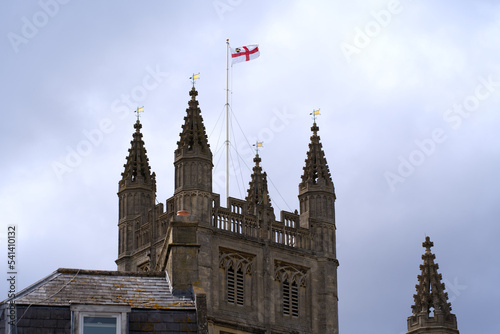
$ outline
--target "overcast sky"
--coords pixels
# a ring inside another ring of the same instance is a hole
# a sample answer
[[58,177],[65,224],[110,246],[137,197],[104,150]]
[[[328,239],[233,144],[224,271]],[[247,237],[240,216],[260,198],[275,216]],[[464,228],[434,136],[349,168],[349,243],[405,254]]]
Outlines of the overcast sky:
[[[499,180],[500,152],[498,107],[500,102],[500,3],[492,0],[449,1],[261,1],[227,0],[203,1],[116,1],[43,0],[26,2],[7,1],[0,12],[1,80],[3,113],[0,194],[2,246],[6,241],[7,224],[18,225],[18,290],[62,267],[115,270],[117,253],[118,184],[133,133],[134,109],[143,105],[142,129],[152,169],[157,173],[158,201],[163,202],[173,194],[173,155],[187,105],[191,74],[201,72],[196,87],[214,158],[214,191],[225,198],[222,125],[225,96],[226,37],[233,47],[259,43],[260,58],[233,66],[231,103],[233,115],[232,155],[236,173],[231,174],[231,197],[245,198],[253,155],[247,142],[263,141],[262,165],[270,180],[270,195],[276,212],[298,208],[298,187],[309,141],[312,109],[321,108],[317,124],[336,190],[339,309],[341,333],[400,334],[406,332],[406,320],[411,312],[425,235],[429,234],[461,333],[499,334],[500,265],[500,199]],[[0,296],[7,296],[6,280],[0,280]],[[0,251],[6,273],[7,249]]]

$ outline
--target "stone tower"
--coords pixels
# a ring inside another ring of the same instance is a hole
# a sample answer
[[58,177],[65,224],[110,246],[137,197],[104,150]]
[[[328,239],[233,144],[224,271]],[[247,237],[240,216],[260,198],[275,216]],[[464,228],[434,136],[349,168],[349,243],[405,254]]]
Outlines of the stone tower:
[[[135,130],[127,158],[119,185],[118,198],[119,196],[119,255],[117,260],[118,270],[129,271],[136,270],[132,266],[131,257],[135,250],[140,247],[142,242],[150,238],[149,231],[141,229],[148,220],[148,213],[153,208],[156,195],[156,186],[155,173],[151,172],[141,131],[142,126],[138,119],[134,126]],[[148,271],[149,267],[144,269]]]
[[161,271],[166,270],[174,290],[187,291],[192,288],[192,283],[200,280],[200,267],[204,264],[199,255],[201,246],[197,239],[205,239],[199,235],[204,235],[200,228],[211,226],[213,200],[212,187],[212,156],[202,116],[196,97],[198,93],[193,86],[189,93],[191,97],[188,103],[180,137],[174,155],[175,180],[174,185],[174,196],[167,201],[167,216],[169,220],[164,243],[155,269]]
[[315,122],[311,128],[312,134],[310,138],[309,148],[303,169],[302,179],[299,185],[300,226],[310,230],[314,236],[313,247],[321,264],[318,278],[318,287],[321,297],[319,303],[326,306],[318,311],[323,313],[321,319],[328,319],[322,326],[321,332],[327,332],[333,325],[338,323],[337,288],[337,272],[338,262],[336,258],[336,232],[334,203],[336,198],[334,187],[329,169],[318,133],[319,128]]
[[176,211],[183,210],[187,211],[201,221],[208,223],[210,219],[211,211],[212,185],[212,153],[210,149],[202,116],[196,97],[198,93],[193,86],[192,90],[189,93],[191,97],[186,110],[186,114],[175,153],[174,168],[175,166],[175,189],[174,194]]
[[[314,123],[302,180],[299,187],[300,212],[281,211],[278,221],[273,208],[267,182],[268,176],[261,166],[262,158],[256,153],[246,199],[228,198],[227,207],[220,206],[220,195],[212,192],[212,155],[197,98],[198,93],[193,86],[189,93],[190,98],[174,156],[175,176],[173,196],[167,199],[165,212],[161,203],[156,205],[151,201],[141,212],[135,211],[125,218],[120,215],[120,229],[130,226],[131,231],[143,231],[149,237],[129,246],[124,252],[120,247],[117,263],[119,270],[166,272],[174,294],[195,296],[200,333],[274,334],[295,333],[325,333],[338,334],[337,262],[335,247],[334,186],[318,134],[319,128]],[[125,192],[120,190],[120,200]],[[154,173],[149,177],[154,182]],[[150,194],[154,197],[154,186]]]
[[414,296],[414,304],[412,307],[412,315],[407,319],[408,334],[458,334],[457,323],[455,315],[451,313],[451,305],[448,301],[448,296],[446,292],[444,283],[441,283],[442,277],[437,271],[439,267],[437,263],[434,263],[435,255],[431,253],[431,248],[433,244],[427,236],[425,241],[422,245],[426,249],[424,254],[422,255],[423,263],[420,267],[421,273],[418,277],[418,283],[416,287],[417,292]]

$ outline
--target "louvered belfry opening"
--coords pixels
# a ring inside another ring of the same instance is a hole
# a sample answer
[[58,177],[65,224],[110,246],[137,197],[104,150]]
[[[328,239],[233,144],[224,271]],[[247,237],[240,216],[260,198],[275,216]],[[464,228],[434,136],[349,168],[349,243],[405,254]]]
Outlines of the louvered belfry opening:
[[283,315],[290,315],[295,317],[299,317],[299,291],[298,286],[296,282],[291,283],[286,279],[282,284],[283,308]]
[[231,266],[227,271],[227,301],[232,304],[244,306],[244,275],[240,267],[236,272]]

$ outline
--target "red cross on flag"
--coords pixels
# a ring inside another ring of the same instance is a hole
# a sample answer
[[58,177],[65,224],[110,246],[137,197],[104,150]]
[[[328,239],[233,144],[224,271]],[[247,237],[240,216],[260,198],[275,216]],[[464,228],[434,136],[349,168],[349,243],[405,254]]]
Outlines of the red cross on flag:
[[231,48],[232,62],[232,64],[252,60],[260,56],[260,52],[258,46],[259,45],[247,45],[249,46],[244,46],[235,48]]

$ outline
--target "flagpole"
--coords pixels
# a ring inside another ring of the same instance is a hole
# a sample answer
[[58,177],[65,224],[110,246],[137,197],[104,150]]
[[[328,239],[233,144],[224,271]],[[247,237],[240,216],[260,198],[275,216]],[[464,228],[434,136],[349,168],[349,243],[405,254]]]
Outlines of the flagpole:
[[227,62],[226,67],[226,207],[229,208],[229,102],[228,98],[229,94],[229,88],[228,84],[229,78],[229,38],[226,41],[227,48],[226,53]]

